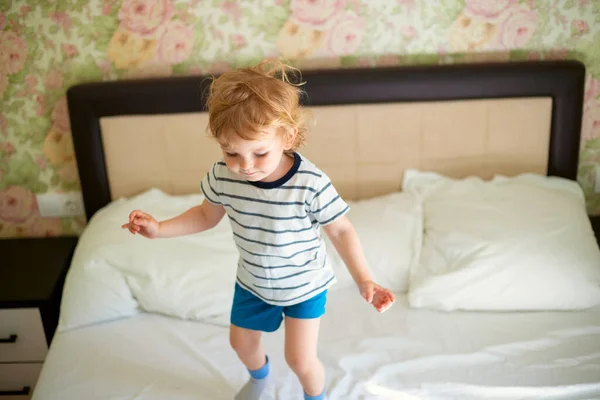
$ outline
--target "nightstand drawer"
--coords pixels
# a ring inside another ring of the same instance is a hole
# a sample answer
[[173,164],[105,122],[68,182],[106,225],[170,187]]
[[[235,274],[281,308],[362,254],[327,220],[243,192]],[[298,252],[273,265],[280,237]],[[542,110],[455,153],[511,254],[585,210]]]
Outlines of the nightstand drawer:
[[46,356],[48,349],[43,326],[40,314],[38,308],[24,308],[20,309],[0,309],[0,362],[22,362],[26,361],[30,362],[34,361],[43,362]]
[[24,363],[22,364],[0,364],[0,399],[26,400],[32,397],[33,391],[39,377],[43,364],[41,363]]

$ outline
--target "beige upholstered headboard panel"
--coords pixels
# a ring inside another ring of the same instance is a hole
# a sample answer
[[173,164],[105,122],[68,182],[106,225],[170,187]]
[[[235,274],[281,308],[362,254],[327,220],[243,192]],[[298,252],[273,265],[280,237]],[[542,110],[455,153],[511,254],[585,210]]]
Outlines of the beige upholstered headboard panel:
[[[551,97],[437,102],[331,106],[311,108],[317,122],[310,134],[307,146],[299,150],[330,176],[338,191],[347,199],[361,199],[399,190],[403,171],[408,168],[436,171],[455,177],[473,175],[488,178],[495,174],[513,175],[525,172],[546,173],[548,161],[552,104]],[[109,182],[113,199],[134,195],[154,186],[172,194],[199,193],[199,182],[209,168],[221,155],[218,144],[205,133],[208,116],[204,113],[142,116],[102,117],[100,121]]]

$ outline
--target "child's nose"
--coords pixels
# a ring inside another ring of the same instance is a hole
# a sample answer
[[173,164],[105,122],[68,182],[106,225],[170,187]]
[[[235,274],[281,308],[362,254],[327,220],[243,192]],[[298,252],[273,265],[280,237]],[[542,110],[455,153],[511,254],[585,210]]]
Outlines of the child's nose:
[[250,160],[244,159],[243,159],[240,164],[240,168],[243,170],[249,170],[252,168],[252,164]]

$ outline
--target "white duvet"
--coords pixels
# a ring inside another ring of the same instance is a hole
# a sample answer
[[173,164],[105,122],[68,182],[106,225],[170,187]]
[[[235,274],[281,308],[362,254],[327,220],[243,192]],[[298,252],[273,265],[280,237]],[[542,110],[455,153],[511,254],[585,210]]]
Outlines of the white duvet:
[[[96,214],[82,235],[65,285],[59,329],[53,341],[33,398],[37,400],[126,400],[190,399],[205,400],[231,399],[249,376],[229,346],[228,321],[237,257],[228,222],[224,219],[215,230],[173,240],[148,240],[119,229],[133,207],[147,210],[159,219],[169,218],[202,201],[201,196],[171,197],[153,189],[133,199],[116,201]],[[419,258],[423,217],[420,205],[407,194],[395,194],[355,204],[348,217],[355,222],[377,282],[396,290],[399,299],[389,311],[380,315],[361,299],[337,255],[330,252],[339,282],[329,293],[319,341],[319,354],[326,368],[328,399],[600,399],[600,308],[567,312],[444,312],[410,309],[401,293],[406,290],[409,272]],[[300,383],[285,364],[283,352],[283,330],[265,336],[265,346],[273,363],[273,380],[263,400],[302,400]]]
[[[359,297],[354,288],[348,287],[330,293],[320,335],[319,354],[326,368],[328,398],[332,400],[499,399],[600,399],[600,309],[575,312],[488,313],[460,312],[448,313],[409,309],[402,296],[388,312],[379,315]],[[199,322],[185,321],[152,314],[140,314],[131,318],[60,333],[54,339],[34,396],[33,400],[134,400],[230,400],[247,378],[246,372],[229,346],[227,328]],[[283,351],[283,330],[264,336],[266,349],[272,361],[274,378],[263,400],[301,400],[301,387],[285,363]]]

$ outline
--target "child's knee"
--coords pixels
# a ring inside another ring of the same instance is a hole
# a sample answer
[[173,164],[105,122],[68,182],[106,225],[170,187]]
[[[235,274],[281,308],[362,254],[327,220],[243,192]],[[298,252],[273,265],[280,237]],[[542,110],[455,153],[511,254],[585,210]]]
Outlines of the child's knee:
[[288,351],[285,355],[288,366],[294,371],[296,375],[306,375],[310,373],[315,367],[318,361],[316,357],[300,353],[301,352]]
[[230,344],[233,349],[238,353],[248,354],[257,351],[260,345],[260,335],[237,329],[230,329]]

